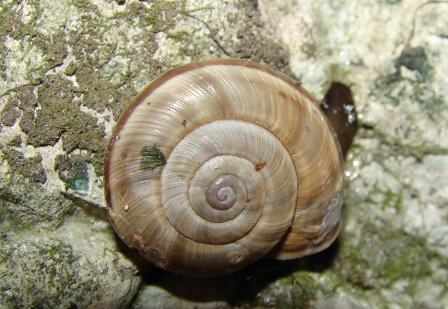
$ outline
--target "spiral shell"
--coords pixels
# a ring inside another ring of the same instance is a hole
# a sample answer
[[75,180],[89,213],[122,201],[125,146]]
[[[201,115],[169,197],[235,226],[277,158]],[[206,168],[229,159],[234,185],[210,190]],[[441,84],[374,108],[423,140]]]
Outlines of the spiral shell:
[[111,221],[116,231],[126,244],[160,267],[184,274],[203,276],[221,275],[238,270],[266,255],[282,259],[295,258],[324,249],[333,241],[339,232],[342,197],[343,163],[338,144],[326,118],[310,96],[297,81],[253,62],[231,59],[219,59],[189,64],[169,71],[154,81],[138,94],[119,119],[110,140],[105,161],[105,192]]

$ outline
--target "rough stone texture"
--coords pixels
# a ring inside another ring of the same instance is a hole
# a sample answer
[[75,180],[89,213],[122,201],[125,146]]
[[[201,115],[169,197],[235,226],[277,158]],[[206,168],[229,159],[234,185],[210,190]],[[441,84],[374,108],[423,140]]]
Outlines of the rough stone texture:
[[[108,244],[114,241],[113,232],[105,222],[97,223],[90,223],[89,218],[84,217],[85,222],[75,222],[71,219],[59,230],[55,232],[30,230],[18,233],[8,232],[3,235],[0,248],[0,270],[2,279],[1,289],[2,293],[0,304],[1,308],[28,308],[32,307],[47,308],[127,308],[137,290],[140,281],[135,278],[136,274],[135,265],[129,260],[120,257],[120,253],[108,248]],[[91,230],[99,232],[94,236]]]
[[[182,307],[210,308],[255,307],[304,308],[448,308],[448,62],[445,57],[448,46],[448,4],[412,0],[344,1],[267,0],[103,1],[32,0],[22,1],[7,0],[0,3],[0,230],[0,308],[128,308],[161,308]],[[302,80],[305,87],[320,101],[332,81],[339,81],[351,86],[359,113],[360,129],[347,159],[344,216],[344,227],[337,243],[320,254],[284,263],[263,260],[239,273],[217,279],[195,279],[170,274],[150,266],[121,244],[108,223],[102,191],[103,158],[107,139],[117,118],[133,96],[151,80],[169,68],[192,61],[218,57],[229,57],[253,59]]]
[[[448,63],[446,59],[448,19],[448,3],[425,3],[421,1],[319,1],[278,1],[273,6],[271,1],[259,1],[263,18],[271,25],[290,53],[290,67],[302,80],[305,86],[319,99],[330,82],[336,80],[350,85],[355,96],[361,127],[346,163],[345,222],[340,239],[340,249],[330,269],[331,275],[336,274],[338,282],[334,291],[325,301],[318,297],[314,303],[317,307],[354,308],[445,308],[448,304],[447,284],[448,280],[447,260],[448,238],[448,95]],[[329,278],[321,273],[318,278]]]

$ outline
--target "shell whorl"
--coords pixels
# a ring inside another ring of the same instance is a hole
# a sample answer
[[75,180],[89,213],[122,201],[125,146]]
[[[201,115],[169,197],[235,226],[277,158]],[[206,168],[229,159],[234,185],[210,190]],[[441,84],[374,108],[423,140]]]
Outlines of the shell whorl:
[[105,163],[105,189],[110,217],[116,231],[125,242],[160,267],[182,273],[203,276],[220,275],[237,270],[267,254],[281,259],[297,257],[323,249],[333,241],[339,232],[343,165],[339,147],[325,117],[308,93],[296,82],[289,77],[248,61],[219,59],[186,65],[169,71],[148,85],[133,101],[119,119],[109,143]]

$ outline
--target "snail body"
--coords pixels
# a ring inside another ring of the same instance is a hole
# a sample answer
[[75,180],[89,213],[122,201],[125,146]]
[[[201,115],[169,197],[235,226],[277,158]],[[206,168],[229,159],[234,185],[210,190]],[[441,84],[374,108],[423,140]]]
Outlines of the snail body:
[[119,118],[109,143],[105,163],[105,192],[111,221],[117,233],[123,241],[159,267],[183,274],[202,276],[223,275],[240,269],[266,255],[280,259],[296,258],[322,250],[329,246],[339,233],[342,201],[343,161],[337,140],[326,118],[306,90],[298,83],[285,75],[249,61],[232,59],[218,59],[194,63],[173,69],[155,80],[139,93]]

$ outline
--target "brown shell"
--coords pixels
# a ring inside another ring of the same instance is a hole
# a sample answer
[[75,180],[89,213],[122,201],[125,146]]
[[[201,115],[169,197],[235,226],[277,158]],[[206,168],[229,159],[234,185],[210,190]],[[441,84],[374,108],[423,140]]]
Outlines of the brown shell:
[[145,257],[160,267],[180,273],[199,276],[221,275],[238,270],[267,254],[280,259],[295,258],[324,249],[333,241],[339,232],[342,197],[343,162],[337,142],[325,116],[304,88],[294,80],[259,64],[237,59],[218,59],[190,64],[173,69],[155,80],[139,93],[123,113],[117,123],[109,144],[105,161],[105,192],[112,224],[118,234],[128,246],[135,248]]

